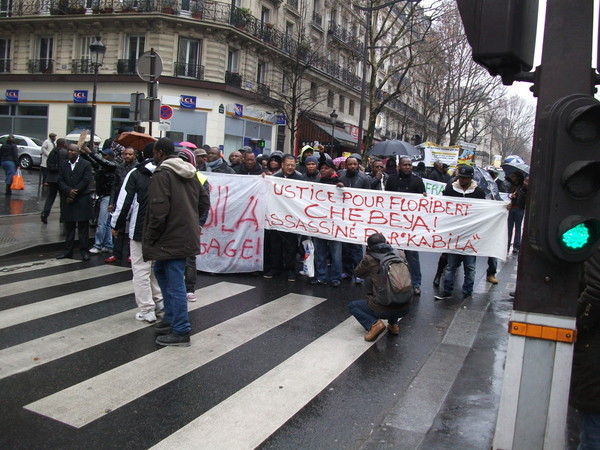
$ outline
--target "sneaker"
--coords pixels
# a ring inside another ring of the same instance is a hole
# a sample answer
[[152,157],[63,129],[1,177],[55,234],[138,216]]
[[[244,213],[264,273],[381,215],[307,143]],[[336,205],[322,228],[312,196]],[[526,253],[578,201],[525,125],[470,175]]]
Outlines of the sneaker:
[[279,275],[274,271],[271,270],[263,274],[263,278],[268,279],[272,279],[274,276]]
[[287,277],[287,281],[291,282],[295,282],[296,280],[296,276],[293,270],[292,271],[288,271]]
[[89,251],[90,254],[97,254],[101,253],[101,249],[99,249],[96,247],[92,247]]
[[109,264],[114,263],[116,263],[120,261],[113,255],[105,259],[105,263]]
[[171,333],[171,325],[168,323],[164,321],[160,321],[154,325],[154,329],[157,334],[162,335],[166,335]]
[[135,314],[137,315],[135,316],[136,320],[141,321],[145,321],[151,323],[156,322],[156,316],[154,311],[145,312],[141,311]]
[[102,253],[108,253],[112,252],[112,249],[105,247],[104,246],[101,250]]
[[421,289],[417,287],[418,288],[414,288],[413,291],[414,295],[419,296],[421,295]]
[[388,328],[389,333],[393,335],[398,335],[400,331],[400,329],[398,323],[394,323],[396,324],[388,324],[387,328]]
[[315,278],[314,278],[309,281],[309,283],[312,285],[318,285],[316,284],[322,285],[326,285],[327,283],[327,282],[323,280],[319,280]]
[[162,313],[164,309],[164,303],[161,299],[161,301],[155,302],[155,310],[154,308],[155,313]]
[[380,320],[379,320],[373,324],[368,333],[364,336],[364,340],[367,341],[374,341],[386,328],[385,324]]
[[196,302],[197,298],[194,292],[188,292],[187,295],[187,300],[190,302]]
[[443,292],[439,294],[434,296],[434,299],[437,300],[443,300],[451,297],[451,293],[447,292],[443,291],[445,292]]
[[356,284],[362,284],[364,283],[364,279],[357,277],[353,277],[355,285]]
[[175,333],[169,333],[171,334],[158,336],[156,339],[156,344],[164,346],[171,346],[190,347],[190,334],[188,333],[182,335]]
[[340,285],[340,281],[338,280],[334,280],[330,282],[333,287],[339,287]]
[[348,278],[348,274],[344,273],[343,274],[342,272],[341,277],[342,280]]
[[487,282],[492,283],[490,284],[497,285],[498,283],[498,281],[494,275],[488,275],[487,278]]

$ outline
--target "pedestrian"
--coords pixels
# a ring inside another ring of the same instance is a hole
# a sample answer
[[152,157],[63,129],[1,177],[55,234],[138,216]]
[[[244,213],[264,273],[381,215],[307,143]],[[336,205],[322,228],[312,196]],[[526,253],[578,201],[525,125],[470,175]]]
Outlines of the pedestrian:
[[[463,300],[472,296],[475,277],[476,263],[476,256],[449,253],[446,267],[444,273],[444,283],[443,292],[435,296],[435,300],[442,300],[451,297],[454,285],[455,272],[462,263],[464,267]],[[454,182],[449,182],[443,192],[443,196],[485,199],[485,191],[479,187],[473,179],[474,175],[474,170],[472,166],[464,165],[460,165],[457,169],[457,178]]]
[[384,162],[377,158],[378,159],[374,159],[371,165],[371,173],[370,175],[371,189],[376,190],[385,190],[385,186],[389,177],[389,176],[385,171],[385,167]]
[[18,163],[18,149],[13,135],[9,135],[6,142],[0,148],[0,159],[2,167],[5,173],[5,182],[6,186],[5,191],[5,195],[11,195],[12,193],[11,186],[13,181],[13,177],[16,173],[16,169],[19,168]]
[[414,171],[414,173],[418,176],[422,178],[426,178],[426,167],[424,162],[422,161],[420,161],[417,165]]
[[[262,277],[270,279],[282,273],[285,273],[289,282],[296,282],[296,272],[295,267],[298,250],[298,235],[294,233],[285,232],[277,230],[265,230],[265,239],[266,247],[270,252],[266,255],[265,266],[268,269]],[[284,154],[282,160],[282,166],[281,170],[273,175],[274,177],[305,181],[305,177],[296,171],[296,161],[294,156],[290,154]]]
[[233,151],[229,156],[229,164],[231,169],[235,171],[236,168],[240,165],[241,165],[242,155],[241,150],[236,150],[238,151]]
[[[511,176],[511,186],[509,196],[511,202],[508,217],[508,245],[507,252],[510,250],[511,242],[513,247],[513,253],[516,254],[520,251],[521,237],[521,228],[525,212],[526,200],[528,185],[528,176],[527,178],[520,172],[516,171]],[[514,243],[513,240],[513,231],[514,233]]]
[[[111,191],[110,201],[108,208],[108,212],[112,214],[115,210],[115,205],[126,175],[138,165],[137,152],[133,147],[127,147],[123,152],[123,163],[117,164]],[[123,260],[127,237],[125,226],[118,230],[115,238],[115,233],[112,233],[113,241],[113,254],[105,259],[105,263],[109,264],[121,262]]]
[[199,171],[207,171],[206,162],[207,157],[207,153],[205,149],[201,148],[194,150],[195,159],[196,165],[196,169]]
[[307,181],[315,182],[319,181],[320,177],[320,172],[318,168],[318,159],[314,156],[310,156],[305,159],[304,163],[306,171],[304,175],[305,175]]
[[228,173],[233,174],[234,170],[225,162],[221,156],[221,153],[218,147],[210,147],[210,149],[206,150],[207,156],[207,160],[206,164],[207,168],[207,171],[218,173]]
[[451,177],[444,168],[444,165],[439,161],[434,161],[433,168],[429,174],[429,180],[446,183],[450,182]]
[[[314,246],[314,259],[315,277],[310,280],[310,284],[320,284],[325,285],[329,282],[334,287],[340,286],[342,273],[342,242],[337,240],[320,238],[316,236],[312,238]],[[334,185],[340,187],[344,187],[339,181],[339,177],[335,169],[335,165],[332,159],[321,155],[319,163],[320,177],[319,183]]]
[[314,151],[313,147],[309,145],[304,145],[301,150],[296,170],[298,171],[302,174],[306,174],[306,158],[313,156],[314,152]]
[[51,151],[56,147],[56,143],[55,143],[57,135],[54,133],[50,133],[48,138],[43,143],[41,147],[41,161],[40,165],[42,173],[42,182],[44,186],[47,186],[47,159]]
[[600,249],[584,263],[584,279],[585,287],[578,300],[576,325],[577,331],[577,338],[574,348],[570,394],[570,404],[576,409],[581,420],[581,431],[578,449],[585,450],[600,449]]
[[67,151],[67,160],[61,163],[59,168],[58,185],[61,196],[61,220],[65,225],[66,234],[65,238],[66,244],[66,250],[58,259],[73,257],[73,251],[76,227],[78,231],[80,251],[83,261],[89,261],[89,222],[94,216],[91,194],[91,184],[93,176],[92,164],[80,156],[80,151],[76,144],[69,144]]
[[59,171],[60,166],[67,160],[67,146],[65,138],[59,138],[56,142],[56,146],[50,153],[46,161],[47,167],[47,173],[46,182],[48,186],[48,192],[41,215],[41,219],[42,223],[46,224],[48,223],[47,219],[49,216],[54,202],[59,191],[58,185]]
[[148,202],[144,224],[143,237],[143,259],[155,261],[154,272],[162,291],[165,311],[163,319],[155,328],[159,334],[155,343],[165,346],[189,346],[191,328],[188,316],[188,309],[184,277],[186,258],[200,253],[200,231],[199,218],[208,210],[208,195],[196,177],[196,169],[176,155],[173,143],[169,138],[161,138],[154,144],[153,159],[158,164],[153,174],[148,189]]
[[[413,173],[412,168],[412,161],[410,157],[406,156],[402,156],[399,161],[397,173],[390,175],[385,187],[386,191],[409,193],[414,193],[426,195],[426,189],[422,178]],[[418,251],[405,250],[405,253],[410,271],[414,294],[421,295],[421,284],[422,278],[420,266],[420,259]]]
[[113,244],[110,223],[110,215],[109,208],[111,201],[112,188],[117,165],[114,152],[111,148],[107,148],[101,151],[102,156],[84,146],[82,149],[82,156],[91,163],[95,171],[96,201],[96,205],[98,213],[97,224],[94,243],[90,251],[91,254],[98,254],[102,252],[113,252]]
[[388,319],[387,327],[391,335],[399,335],[398,320],[409,312],[409,304],[401,305],[382,305],[376,302],[375,294],[379,288],[380,277],[378,276],[380,269],[380,258],[395,252],[380,232],[368,236],[366,253],[354,271],[357,275],[365,279],[366,295],[367,299],[356,300],[350,303],[349,308],[350,312],[359,322],[368,333],[363,337],[367,341],[373,341],[387,328],[381,319]]
[[144,259],[142,249],[143,228],[148,202],[148,187],[153,173],[156,168],[156,164],[152,158],[154,144],[153,142],[146,145],[142,153],[144,160],[126,175],[116,200],[111,221],[113,238],[117,239],[129,220],[129,241],[134,295],[139,310],[135,315],[136,320],[152,323],[157,320],[156,313],[164,310],[163,296],[153,271],[153,261]]
[[264,173],[261,165],[257,161],[256,155],[252,151],[248,151],[243,154],[242,160],[242,164],[237,168],[236,173],[246,175],[261,175]]

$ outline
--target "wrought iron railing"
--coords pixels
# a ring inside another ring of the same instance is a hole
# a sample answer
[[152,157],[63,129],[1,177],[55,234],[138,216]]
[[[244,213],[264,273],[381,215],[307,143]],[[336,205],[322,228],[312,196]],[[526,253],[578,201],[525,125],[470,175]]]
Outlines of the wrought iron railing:
[[234,72],[226,71],[225,74],[225,84],[232,86],[239,87],[241,87],[242,82],[242,78],[240,74]]
[[119,59],[117,63],[117,73],[120,74],[132,74],[130,75],[136,74],[136,65],[137,61],[134,59]]
[[71,73],[76,74],[90,74],[94,73],[94,69],[91,63],[91,60],[87,59],[74,59],[71,63]]
[[28,60],[28,73],[38,73],[49,74],[53,73],[54,61],[53,59],[39,59],[35,60]]
[[262,83],[257,83],[256,89],[256,93],[264,97],[269,97],[270,95],[270,86],[267,85]]
[[204,66],[200,65],[180,62],[176,62],[174,69],[174,75],[177,77],[184,77],[193,78],[201,81],[204,77]]
[[363,53],[364,45],[356,35],[350,33],[347,29],[340,25],[339,25],[332,21],[330,21],[328,30],[328,34],[334,38],[341,42],[351,49],[358,53]]

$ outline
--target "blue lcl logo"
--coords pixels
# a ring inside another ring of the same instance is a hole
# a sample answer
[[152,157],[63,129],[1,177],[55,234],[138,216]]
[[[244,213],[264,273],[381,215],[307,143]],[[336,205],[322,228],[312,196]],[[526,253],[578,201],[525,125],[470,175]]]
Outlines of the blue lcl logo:
[[18,102],[19,96],[19,90],[7,89],[5,92],[5,100],[8,102]]
[[180,107],[186,109],[196,109],[196,97],[194,96],[181,95],[180,98]]

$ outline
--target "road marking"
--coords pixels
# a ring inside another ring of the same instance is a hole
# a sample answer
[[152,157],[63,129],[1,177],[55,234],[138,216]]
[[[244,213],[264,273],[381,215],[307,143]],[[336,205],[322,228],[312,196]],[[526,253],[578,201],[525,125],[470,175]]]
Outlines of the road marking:
[[18,274],[53,267],[63,266],[71,264],[77,264],[82,262],[80,260],[64,259],[56,259],[49,259],[23,263],[0,267],[0,277],[5,275]]
[[70,310],[100,302],[125,295],[133,293],[133,288],[132,281],[126,281],[106,286],[75,293],[9,309],[2,311],[0,315],[0,329]]
[[167,347],[159,350],[25,406],[26,409],[78,428],[90,423],[152,391],[184,375],[312,308],[327,299],[295,294],[289,294],[256,308],[194,335],[191,349]]
[[[119,337],[146,327],[147,323],[135,320],[134,315],[137,309],[133,309],[121,313],[65,330],[11,347],[0,351],[0,379],[29,370],[35,367]],[[254,288],[246,285],[222,282],[196,291],[198,302],[188,304],[189,311],[214,303]]]
[[44,288],[54,287],[60,285],[67,284],[80,281],[125,271],[130,271],[130,268],[106,265],[92,267],[66,273],[37,278],[5,284],[2,288],[0,297],[6,297],[12,295],[20,294]]
[[219,449],[254,449],[272,434],[324,389],[368,349],[373,343],[365,342],[362,338],[363,332],[355,319],[351,317],[268,372],[231,396],[156,445],[152,449],[197,449],[200,442],[202,448]]

